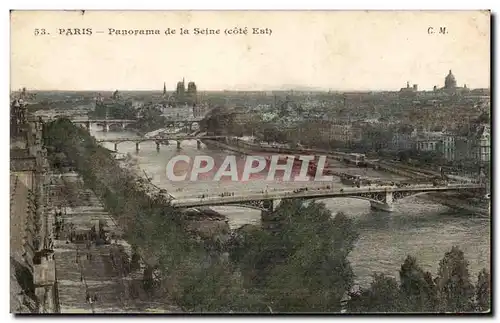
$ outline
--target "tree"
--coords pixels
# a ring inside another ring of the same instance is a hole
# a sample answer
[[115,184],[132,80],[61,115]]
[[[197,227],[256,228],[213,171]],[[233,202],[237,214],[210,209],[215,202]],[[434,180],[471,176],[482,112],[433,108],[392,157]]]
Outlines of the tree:
[[92,117],[101,118],[107,117],[111,119],[136,119],[136,112],[132,104],[132,102],[128,101],[124,102],[120,101],[115,101],[113,102],[97,103],[94,110],[90,114]]
[[464,254],[458,247],[454,246],[451,251],[447,252],[440,262],[437,279],[436,280],[439,311],[456,313],[463,312],[469,312],[473,310],[474,288],[470,280],[468,268],[468,262],[464,259]]
[[311,311],[333,312],[340,311],[340,302],[342,297],[352,287],[354,275],[347,257],[352,250],[358,236],[351,219],[340,213],[333,218],[322,202],[305,205],[300,201],[286,203],[276,211],[281,215],[282,227],[274,237],[276,244],[281,250],[280,254],[281,258],[272,269],[267,280],[266,291],[275,311],[296,311],[300,312]]
[[340,311],[340,300],[353,284],[354,274],[347,258],[358,236],[352,220],[341,213],[332,218],[331,212],[321,203],[305,203],[299,200],[285,201],[268,217],[273,222],[273,229],[265,230],[250,226],[238,230],[232,244],[231,253],[231,260],[240,269],[243,276],[243,285],[254,297],[258,297],[275,312],[299,312],[314,311],[331,312]]
[[160,108],[151,104],[143,107],[138,111],[138,116],[137,120],[136,127],[144,131],[149,131],[158,129],[164,127],[166,124],[166,118],[162,114],[162,112]]
[[487,312],[491,311],[491,280],[489,272],[485,268],[478,274],[478,282],[476,288],[476,295],[477,309],[482,312]]
[[220,107],[216,107],[210,111],[205,118],[201,123],[200,127],[204,131],[218,135],[224,134],[233,129],[234,119],[235,119],[235,115],[229,111],[224,110]]
[[238,265],[243,275],[244,282],[246,286],[250,287],[260,286],[264,284],[270,269],[274,264],[273,260],[276,255],[274,251],[273,237],[268,232],[252,226],[248,225],[238,230],[230,243],[229,251],[231,261]]
[[[178,301],[186,311],[193,312],[261,312],[266,311],[267,307],[260,295],[251,293],[243,287],[242,280],[235,267],[228,264],[217,261],[210,264],[201,264],[185,266],[188,272],[185,272],[179,283],[179,291],[182,291],[176,295]],[[193,259],[190,261],[202,261]]]
[[276,127],[268,125],[268,126],[263,129],[263,141],[270,143],[271,142],[279,142],[283,140],[283,135]]
[[446,253],[441,261],[437,278],[433,280],[431,274],[422,270],[414,257],[408,256],[401,267],[399,289],[397,282],[392,278],[379,274],[375,274],[370,288],[351,293],[348,303],[348,311],[353,312],[410,312],[414,313],[447,312],[454,313],[478,311],[489,311],[491,298],[490,279],[489,273],[484,269],[479,273],[478,280],[474,295],[474,286],[470,283],[467,268],[467,264],[462,253],[457,247],[453,247],[451,251]]
[[367,149],[373,150],[378,152],[380,150],[386,148],[388,144],[392,139],[392,133],[386,129],[379,127],[372,126],[368,126],[364,131],[361,144]]
[[402,150],[404,151],[400,151],[397,153],[398,159],[402,162],[407,163],[409,160],[412,154],[413,153],[409,150]]
[[432,276],[429,272],[424,272],[417,263],[416,257],[408,256],[400,269],[400,279],[401,283],[400,288],[406,304],[405,311],[414,312],[431,312],[435,310],[436,296],[436,288],[433,281]]
[[357,292],[348,294],[351,298],[348,303],[348,311],[362,313],[373,312],[377,313],[400,312],[404,311],[406,304],[403,299],[400,291],[398,282],[394,278],[385,276],[384,274],[379,274],[375,273],[370,288],[366,290],[361,290]]

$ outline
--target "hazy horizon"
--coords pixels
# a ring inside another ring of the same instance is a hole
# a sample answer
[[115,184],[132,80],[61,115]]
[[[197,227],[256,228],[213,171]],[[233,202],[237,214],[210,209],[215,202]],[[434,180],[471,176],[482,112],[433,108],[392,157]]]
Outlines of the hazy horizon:
[[[292,91],[297,92],[340,93],[357,92],[399,92],[401,89],[320,89],[314,88],[310,89],[298,88],[276,88],[274,89],[234,89],[210,90],[198,89],[197,93],[234,92],[288,92]],[[88,92],[101,93],[118,91],[119,92],[148,92],[161,94],[163,90],[153,89],[102,89],[98,90],[88,89],[83,90],[73,89],[31,89],[26,87],[27,92]],[[433,92],[433,89],[419,89],[418,92]],[[19,92],[23,87],[16,89],[11,89],[11,92]],[[485,89],[490,90],[490,87],[480,88],[469,88],[470,90],[479,89]],[[167,93],[175,93],[175,91],[167,89]]]
[[[210,92],[287,92],[291,91],[302,92],[330,92],[334,93],[355,92],[399,92],[401,88],[389,89],[376,89],[372,88],[362,89],[334,89],[316,88],[298,85],[295,87],[290,87],[259,89],[206,89],[200,88],[197,83],[197,93]],[[141,89],[121,89],[117,88],[111,89],[82,89],[84,90],[76,89],[37,89],[24,86],[28,92],[93,92],[97,93],[102,92],[112,92],[116,91],[123,92],[145,92],[162,93],[164,88],[150,89],[143,88]],[[419,88],[418,92],[432,92],[434,88],[426,89]],[[490,90],[490,87],[467,87],[471,90],[478,89],[486,89]],[[175,93],[175,86],[170,89],[167,84],[167,93]],[[22,89],[23,87],[16,89],[11,89],[11,92],[16,92]]]
[[[84,15],[75,11],[12,11],[11,16],[11,91],[23,88],[40,91],[162,91],[164,81],[168,92],[174,91],[178,80],[195,81],[200,92],[231,91],[259,92],[263,91],[370,92],[397,91],[408,83],[418,85],[420,91],[443,87],[445,77],[451,69],[460,87],[466,84],[470,88],[490,88],[490,12],[484,11],[243,11],[140,12],[136,11],[87,11]],[[223,35],[115,36],[107,34],[108,28],[129,29],[205,28],[222,29],[240,26],[269,28],[274,32],[270,35],[257,35],[235,36]],[[93,36],[72,36],[58,35],[58,29],[66,26],[94,29]],[[33,36],[33,30],[42,26],[51,31],[51,36]],[[438,35],[438,29],[445,26],[447,34]],[[428,34],[429,26],[435,29],[436,34]]]

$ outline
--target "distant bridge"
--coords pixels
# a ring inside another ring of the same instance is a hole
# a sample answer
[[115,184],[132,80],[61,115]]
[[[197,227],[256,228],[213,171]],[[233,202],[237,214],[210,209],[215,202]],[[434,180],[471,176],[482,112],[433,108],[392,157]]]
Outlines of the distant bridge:
[[481,192],[486,190],[486,186],[479,184],[459,184],[451,183],[446,185],[435,186],[431,184],[424,184],[410,185],[403,187],[392,186],[362,187],[359,188],[355,187],[341,188],[337,187],[329,189],[316,189],[312,188],[298,192],[270,192],[246,194],[235,196],[214,196],[202,198],[189,198],[173,199],[170,204],[177,208],[188,208],[205,206],[228,205],[232,205],[258,209],[268,212],[273,210],[273,202],[277,200],[288,199],[309,199],[332,198],[355,198],[370,201],[371,206],[376,209],[392,212],[394,202],[410,196],[414,196],[428,193],[437,192],[456,191],[454,192],[476,191]]
[[197,140],[197,145],[199,150],[201,147],[201,140],[206,139],[216,139],[227,138],[227,136],[181,136],[174,136],[163,136],[155,138],[127,138],[105,139],[97,140],[98,143],[103,143],[105,142],[114,143],[114,150],[118,152],[118,144],[125,142],[132,142],[136,144],[136,151],[140,151],[140,143],[145,142],[155,142],[158,150],[160,149],[160,145],[163,144],[168,145],[170,141],[177,141],[177,148],[180,149],[181,141],[188,140]]
[[96,125],[102,127],[104,132],[105,131],[109,131],[111,126],[118,126],[122,128],[120,129],[124,129],[129,125],[134,124],[138,121],[134,120],[126,119],[72,119],[71,121],[76,124],[79,124],[84,126],[90,131],[92,127],[92,125]]
[[[85,126],[89,131],[93,124],[102,127],[104,132],[110,131],[111,126],[118,126],[122,129],[125,129],[128,125],[135,124],[138,120],[124,119],[73,119],[72,122],[78,124]],[[198,124],[203,119],[178,119],[174,120],[168,120],[164,123],[166,127],[183,126],[187,126],[191,131],[194,124]]]

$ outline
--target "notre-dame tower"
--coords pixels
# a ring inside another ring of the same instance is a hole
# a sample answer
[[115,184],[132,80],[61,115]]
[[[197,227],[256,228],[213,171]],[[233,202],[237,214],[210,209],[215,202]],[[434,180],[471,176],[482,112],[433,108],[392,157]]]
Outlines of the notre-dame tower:
[[195,105],[197,102],[197,88],[195,82],[189,82],[186,90],[185,81],[183,77],[182,81],[177,83],[176,92],[175,97],[176,95],[176,100],[178,104],[182,104]]

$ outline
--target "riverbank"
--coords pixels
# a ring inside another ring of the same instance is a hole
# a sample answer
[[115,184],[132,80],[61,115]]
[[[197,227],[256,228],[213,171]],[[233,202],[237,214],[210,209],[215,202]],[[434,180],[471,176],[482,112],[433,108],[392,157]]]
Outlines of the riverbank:
[[10,178],[10,267],[10,313],[34,313],[38,311],[37,301],[33,276],[33,262],[34,248],[32,244],[36,237],[33,231],[35,224],[33,217],[27,211],[30,207],[30,192],[33,188],[32,177],[32,173],[20,172],[11,173]]
[[[480,214],[482,216],[490,216],[491,213],[490,208],[480,205],[471,205],[470,200],[463,200],[452,195],[435,194],[428,194],[417,197],[419,198],[443,205],[453,209],[464,210],[468,212]],[[235,145],[215,140],[205,140],[206,144],[222,150],[234,152],[245,155],[251,155],[263,151],[267,153],[273,152],[276,153],[297,153],[298,151],[280,148],[264,148],[258,145],[236,139],[236,145]],[[387,172],[400,176],[402,181],[408,178],[415,178],[414,174],[411,173],[393,166],[388,166],[383,163],[379,163],[377,166]],[[331,174],[338,177],[342,177],[346,173],[342,172],[329,170]],[[318,151],[311,149],[301,149],[302,152],[306,151],[314,153],[323,153],[327,154],[329,152],[323,151]]]
[[473,205],[467,200],[460,199],[455,196],[447,194],[441,193],[436,193],[434,194],[428,194],[421,197],[422,198],[434,202],[439,203],[450,208],[455,209],[462,210],[480,215],[484,217],[491,217],[491,205],[490,201],[484,203],[484,205]]
[[[488,234],[488,219],[482,219],[472,215],[466,215],[462,212],[455,212],[440,204],[422,200],[418,198],[404,200],[392,214],[370,210],[369,202],[352,199],[329,199],[324,201],[331,213],[343,212],[355,221],[361,232],[361,236],[350,258],[356,277],[356,283],[366,288],[371,284],[373,272],[382,272],[388,275],[396,275],[407,254],[414,254],[421,260],[425,269],[433,273],[438,271],[437,265],[445,252],[454,245],[461,246],[471,261],[471,270],[476,272],[488,264],[487,255],[489,241],[483,233]],[[202,150],[198,150],[194,145],[183,145],[181,152],[172,147],[157,152],[151,144],[148,151],[143,150],[136,156],[133,145],[124,146],[123,151],[132,154],[139,162],[140,167],[144,169],[150,177],[155,177],[154,184],[171,191],[174,196],[196,196],[208,192],[215,195],[223,191],[245,192],[249,190],[263,190],[267,183],[259,182],[250,182],[244,185],[227,183],[218,192],[212,182],[201,182],[185,185],[181,182],[172,186],[160,180],[164,170],[156,165],[165,161],[180,153],[185,154],[192,157],[203,154],[218,158],[236,152],[226,153],[220,151],[221,145],[217,144],[212,150],[208,145],[202,145]],[[260,211],[233,206],[220,206],[213,209],[229,217],[232,230],[247,224],[260,225]],[[176,187],[183,187],[183,192],[176,192]]]
[[[163,298],[161,302],[151,298],[143,287],[143,272],[146,264],[140,263],[139,267],[131,270],[132,247],[123,239],[124,233],[116,221],[105,209],[102,203],[90,189],[85,188],[84,184],[77,173],[63,174],[54,180],[51,197],[53,205],[59,205],[63,215],[57,219],[63,223],[62,227],[58,230],[54,244],[59,301],[61,313],[129,313],[162,312],[168,313],[180,311],[177,306]],[[101,237],[94,240],[88,239],[92,232]]]
[[142,190],[146,192],[150,197],[154,196],[161,195],[165,196],[168,200],[174,198],[168,191],[157,186],[152,183],[151,179],[147,173],[139,167],[137,158],[130,153],[125,156],[125,158],[117,161],[120,168],[134,176],[137,182],[140,183]]

